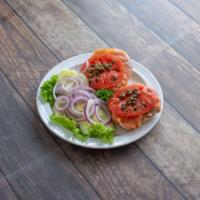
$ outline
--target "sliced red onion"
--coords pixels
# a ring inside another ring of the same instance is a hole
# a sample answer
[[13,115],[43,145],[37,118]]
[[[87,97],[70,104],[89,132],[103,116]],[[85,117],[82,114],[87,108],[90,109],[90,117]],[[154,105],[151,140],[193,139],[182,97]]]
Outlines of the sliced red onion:
[[87,87],[88,83],[86,78],[82,75],[81,74],[76,76],[64,78],[61,80],[54,86],[53,93],[54,98],[56,98],[56,96],[63,95],[65,95],[71,92],[72,91],[73,93],[76,89],[80,90],[79,89],[87,90],[89,92],[93,92],[94,90]]
[[78,89],[84,90],[90,92],[90,93],[94,93],[95,91],[93,88],[82,85],[82,87],[81,85]]
[[72,115],[76,117],[83,118],[83,117],[85,118],[84,112],[84,108],[83,111],[81,112],[77,110],[76,110],[75,106],[76,104],[81,102],[85,102],[85,105],[88,99],[83,97],[78,97],[73,99],[72,99],[71,103],[68,110],[69,110],[69,111]]
[[67,94],[75,88],[77,88],[79,84],[77,81],[78,80],[70,79],[66,79],[61,82],[60,81],[55,85],[53,89],[53,93],[54,99],[58,96],[61,95],[65,95]]
[[85,90],[81,89],[77,89],[72,91],[68,94],[71,99],[75,99],[74,98],[82,96],[89,99],[95,98],[97,97],[93,94],[92,94],[89,92]]
[[[101,100],[97,99],[92,99],[88,100],[88,101],[85,107],[85,114],[86,118],[88,121],[89,122],[93,124],[97,123],[91,118],[94,113],[94,112],[91,112],[91,110],[93,107],[95,111],[95,107],[98,106],[105,106],[105,103]],[[102,123],[104,124],[108,123],[108,120],[102,120],[104,119],[99,120],[100,119],[100,115],[98,118],[96,113],[95,112],[97,119]],[[111,115],[109,118],[109,122],[110,120]],[[105,108],[107,107],[103,107]]]
[[[99,121],[104,124],[108,124],[112,119],[111,115],[109,111],[106,106],[107,105],[102,104],[101,105],[97,105],[96,108],[96,116]],[[100,115],[100,110],[101,108],[108,118],[106,119],[102,119]]]
[[[88,86],[88,82],[85,76],[81,74],[76,76],[68,77],[64,78],[58,82],[55,86],[53,90],[53,95],[55,99],[55,109],[56,111],[64,113],[71,118],[77,121],[87,120],[89,122],[93,124],[97,123],[91,118],[95,116],[95,118],[101,123],[106,124],[110,122],[111,118],[111,116],[105,104],[105,102],[99,99],[95,96],[95,90],[89,87]],[[83,111],[78,111],[75,106],[80,102],[84,102],[85,103]],[[102,119],[101,115],[100,114],[100,108],[104,112],[107,117],[105,118],[107,119]],[[63,96],[58,96],[61,95]]]
[[67,93],[71,91],[72,89],[77,88],[78,85],[80,85],[77,79],[73,78],[74,77],[71,77],[67,78],[61,82],[62,86],[62,88],[66,93],[67,91]]
[[55,107],[56,111],[60,112],[64,112],[68,107],[70,103],[70,99],[66,96],[60,96],[56,98],[55,101]]
[[64,94],[64,90],[62,88],[60,83],[58,83],[54,86],[53,91],[53,96],[55,100],[57,96]]
[[94,93],[95,91],[95,90],[89,87],[82,85],[80,85],[80,86],[76,88],[72,91],[70,92],[76,92],[78,90],[82,90],[86,91],[90,93]]

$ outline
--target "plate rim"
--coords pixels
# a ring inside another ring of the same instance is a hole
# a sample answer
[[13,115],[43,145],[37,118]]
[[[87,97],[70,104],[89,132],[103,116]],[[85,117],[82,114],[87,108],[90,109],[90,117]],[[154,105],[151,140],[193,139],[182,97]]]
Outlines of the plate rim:
[[[59,67],[59,66],[64,64],[64,63],[72,61],[70,60],[75,60],[85,56],[85,57],[89,57],[92,53],[88,53],[84,54],[80,54],[69,58],[57,64],[50,69],[43,77],[38,86],[37,92],[36,95],[36,105],[38,113],[40,118],[43,123],[48,129],[50,131],[55,135],[60,138],[69,143],[80,147],[94,149],[108,149],[115,148],[127,145],[136,141],[140,139],[149,133],[152,129],[158,122],[161,116],[163,110],[164,102],[163,94],[162,89],[159,82],[156,77],[152,74],[150,70],[149,70],[140,63],[132,59],[130,61],[136,64],[143,70],[147,72],[151,77],[157,86],[159,90],[159,94],[161,101],[161,108],[160,112],[156,114],[157,116],[156,120],[154,122],[149,130],[145,132],[142,136],[137,137],[134,139],[127,140],[126,142],[122,143],[114,144],[114,141],[112,144],[98,143],[102,145],[95,146],[91,145],[93,146],[88,145],[84,142],[81,142],[76,139],[75,142],[72,140],[67,139],[61,135],[60,136],[57,132],[50,124],[46,123],[45,119],[43,117],[39,107],[40,91],[41,86],[46,79],[47,79],[48,75],[52,73],[52,71]],[[123,137],[128,137],[127,134],[125,135],[121,135],[122,138]],[[92,139],[95,140],[99,142],[99,140],[97,139]],[[114,138],[120,137],[120,136],[115,136]],[[139,73],[140,77],[142,76]],[[72,138],[74,138],[73,136],[72,134]],[[134,133],[129,133],[132,134]]]

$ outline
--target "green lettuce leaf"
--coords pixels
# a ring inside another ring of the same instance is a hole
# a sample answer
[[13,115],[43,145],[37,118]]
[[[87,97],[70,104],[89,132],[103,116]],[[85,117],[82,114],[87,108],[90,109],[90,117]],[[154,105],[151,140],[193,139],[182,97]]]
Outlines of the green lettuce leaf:
[[69,118],[63,115],[55,113],[53,113],[50,118],[51,122],[52,122],[65,128],[71,131],[75,137],[81,141],[85,141],[87,138],[87,136],[83,134],[79,127],[78,128],[77,122],[72,119]]
[[57,113],[53,113],[50,118],[51,122],[52,122],[65,128],[71,131],[75,137],[81,141],[85,141],[88,137],[95,138],[97,138],[106,143],[112,143],[113,141],[113,137],[114,129],[110,127],[108,127],[102,124],[98,123],[93,125],[89,125],[88,128],[87,132],[83,133],[79,127],[79,126],[76,121],[65,116]]
[[41,87],[41,89],[40,87],[41,91],[40,93],[43,99],[51,105],[52,108],[54,104],[55,99],[54,101],[53,93],[53,89],[57,81],[58,77],[57,75],[53,75],[50,79],[50,80],[45,81]]
[[96,123],[98,124],[91,125],[88,130],[88,132],[90,136],[91,137],[98,138],[102,140],[103,142],[108,143],[112,143],[113,141],[113,135],[114,129],[110,127],[108,127],[100,123]]
[[105,89],[101,89],[96,91],[96,96],[105,101],[107,101],[112,97],[113,93],[113,91],[111,90]]

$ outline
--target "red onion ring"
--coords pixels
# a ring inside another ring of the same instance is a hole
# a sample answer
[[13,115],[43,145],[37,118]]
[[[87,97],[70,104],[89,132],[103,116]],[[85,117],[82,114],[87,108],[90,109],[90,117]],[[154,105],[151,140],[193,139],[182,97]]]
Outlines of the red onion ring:
[[81,96],[82,96],[89,99],[91,98],[95,98],[97,97],[93,94],[92,94],[85,90],[81,89],[77,89],[72,91],[68,94],[71,99]]
[[[93,113],[91,112],[91,108],[93,108],[93,106],[95,111],[96,108],[95,107],[98,106],[103,106],[101,105],[105,106],[105,104],[102,100],[96,99],[92,99],[88,100],[88,101],[85,107],[85,110],[84,110],[86,118],[88,121],[89,122],[93,124],[97,123],[95,121],[91,119],[91,117]],[[108,123],[108,120],[105,120],[107,121],[101,119],[101,122],[98,118],[97,116],[97,118],[100,122],[104,124]],[[109,122],[110,120],[111,115],[109,118]],[[99,117],[100,119],[100,116]]]
[[[61,82],[62,86],[62,89],[66,92],[68,93],[70,91],[74,88],[75,88],[79,85],[80,85],[77,79],[76,79],[72,77],[69,77],[65,78],[65,80]],[[65,83],[68,82],[72,82],[74,85],[71,86],[71,88],[66,88]]]
[[[83,97],[77,97],[73,99],[72,100],[68,110],[71,114],[72,115],[75,117],[83,118],[84,117],[85,119],[84,111],[82,111],[82,112],[75,109],[75,104],[80,102],[84,102],[86,103],[88,99]],[[85,109],[85,106],[84,107]]]
[[[76,75],[78,76],[68,77],[64,78],[61,80],[54,86],[53,93],[54,98],[56,98],[56,96],[60,95],[67,94],[75,89],[77,89],[79,85],[80,86],[87,87],[88,83],[86,77],[85,79],[84,75]],[[72,85],[69,85],[70,84]]]
[[[97,118],[100,122],[104,124],[108,124],[112,119],[111,115],[106,106],[107,105],[101,104],[101,106],[99,105],[97,105],[95,109],[96,109],[96,114]],[[108,119],[106,120],[102,119],[99,114],[100,110],[99,112],[100,106],[104,111],[105,113],[108,117]]]
[[[76,76],[63,78],[63,79],[58,82],[55,86],[53,90],[53,95],[55,99],[55,109],[56,111],[64,113],[71,118],[77,121],[87,120],[90,123],[95,124],[96,122],[91,117],[95,115],[96,119],[101,123],[106,124],[110,122],[111,118],[111,116],[105,104],[105,102],[99,99],[95,96],[95,90],[87,86],[88,84],[87,79],[82,74]],[[80,102],[84,102],[85,104],[83,108],[83,111],[78,111],[75,106]],[[102,110],[108,118],[104,119],[100,116],[100,109],[102,109]],[[61,95],[63,96],[58,96]]]
[[63,112],[67,109],[70,104],[70,99],[66,96],[60,96],[58,97],[57,97],[55,101],[55,105],[53,106],[55,106],[55,110],[59,112]]

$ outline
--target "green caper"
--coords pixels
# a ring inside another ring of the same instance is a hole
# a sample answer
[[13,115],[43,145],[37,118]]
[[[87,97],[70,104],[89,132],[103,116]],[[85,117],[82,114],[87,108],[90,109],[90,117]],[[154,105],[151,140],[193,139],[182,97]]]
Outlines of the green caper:
[[139,93],[137,89],[134,89],[133,92],[134,94],[138,94]]
[[126,96],[126,94],[124,92],[120,94],[119,97],[122,98]]
[[137,101],[137,97],[136,99],[134,96],[133,101]]
[[126,105],[124,104],[121,105],[121,110],[125,111],[124,110],[126,109]]
[[130,95],[132,94],[131,90],[127,90],[127,94]]

